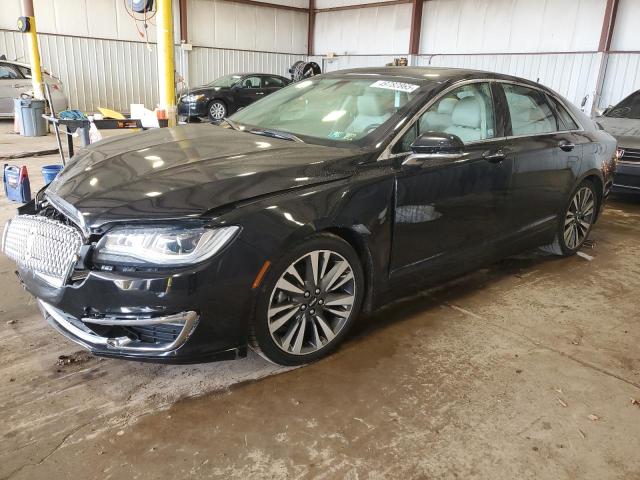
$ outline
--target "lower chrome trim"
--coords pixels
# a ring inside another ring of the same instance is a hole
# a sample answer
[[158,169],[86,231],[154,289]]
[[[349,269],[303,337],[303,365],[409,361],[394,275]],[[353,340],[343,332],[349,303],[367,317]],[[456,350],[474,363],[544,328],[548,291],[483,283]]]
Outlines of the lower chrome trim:
[[172,342],[167,344],[149,345],[141,345],[141,343],[126,336],[110,338],[97,335],[88,328],[84,329],[72,323],[69,316],[46,302],[38,300],[39,306],[45,317],[53,326],[64,334],[67,333],[71,335],[71,339],[90,349],[94,347],[103,347],[116,351],[145,353],[160,353],[175,350],[185,343],[196,327],[199,317],[195,311],[189,311],[164,317],[150,318],[144,318],[139,320],[131,319],[104,318],[96,319],[83,318],[81,322],[93,323],[103,325],[123,326],[148,325],[166,323],[183,323],[183,327],[177,338]]

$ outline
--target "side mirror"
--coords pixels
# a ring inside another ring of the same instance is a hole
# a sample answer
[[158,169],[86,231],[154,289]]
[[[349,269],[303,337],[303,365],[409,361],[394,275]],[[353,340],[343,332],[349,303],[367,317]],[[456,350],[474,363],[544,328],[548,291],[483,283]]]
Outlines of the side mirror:
[[467,155],[464,151],[464,144],[458,136],[441,132],[428,131],[424,133],[414,141],[411,147],[413,153],[403,162],[403,165],[421,165],[427,160],[441,160],[445,161],[456,160],[463,158]]

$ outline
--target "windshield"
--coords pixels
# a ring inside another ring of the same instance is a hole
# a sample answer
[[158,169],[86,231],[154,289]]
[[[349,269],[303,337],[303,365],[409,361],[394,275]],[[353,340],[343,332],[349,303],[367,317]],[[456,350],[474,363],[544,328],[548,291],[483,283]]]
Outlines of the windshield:
[[629,96],[613,107],[604,115],[608,117],[619,118],[640,119],[640,91],[638,91]]
[[208,84],[209,86],[218,87],[223,87],[223,88],[232,86],[239,81],[243,77],[240,75],[226,75],[219,78]]
[[236,123],[257,128],[290,133],[304,138],[319,139],[331,144],[355,142],[373,132],[390,120],[392,116],[407,106],[418,94],[419,85],[377,78],[333,78],[329,77],[312,79],[293,84],[238,112],[230,118]]

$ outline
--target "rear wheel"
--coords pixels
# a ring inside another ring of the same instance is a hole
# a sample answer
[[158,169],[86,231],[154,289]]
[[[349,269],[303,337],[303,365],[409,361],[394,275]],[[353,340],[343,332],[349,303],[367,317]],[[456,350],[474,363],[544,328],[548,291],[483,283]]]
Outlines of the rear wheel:
[[555,239],[553,243],[542,248],[543,250],[553,254],[564,256],[569,256],[574,254],[582,247],[588,236],[595,221],[598,204],[598,199],[594,184],[589,180],[585,180],[575,189],[567,205],[562,213]]
[[260,354],[272,362],[284,365],[300,365],[314,361],[326,355],[336,347],[345,336],[359,313],[364,286],[362,269],[357,255],[350,245],[338,237],[330,234],[322,234],[313,236],[293,250],[273,266],[263,284],[259,297],[250,335],[250,345]]

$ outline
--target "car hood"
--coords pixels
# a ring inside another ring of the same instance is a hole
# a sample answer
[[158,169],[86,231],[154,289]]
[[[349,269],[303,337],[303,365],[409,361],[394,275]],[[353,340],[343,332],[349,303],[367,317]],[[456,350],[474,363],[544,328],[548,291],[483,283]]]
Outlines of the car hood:
[[182,96],[189,94],[195,95],[200,94],[208,94],[214,91],[217,92],[228,91],[231,89],[228,87],[218,87],[202,85],[182,92],[181,93]]
[[144,133],[122,136],[102,141],[79,152],[73,160],[47,188],[47,196],[58,206],[88,228],[96,228],[111,221],[136,221],[196,217],[216,208],[268,194],[347,178],[354,172],[353,164],[362,154],[361,150],[305,144],[246,133],[206,124],[152,130]]
[[618,146],[622,148],[640,148],[640,119],[632,119],[601,116],[596,118],[596,122],[600,124],[604,129],[618,140]]

